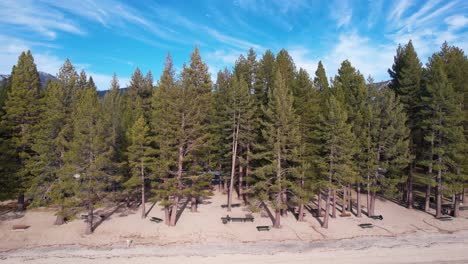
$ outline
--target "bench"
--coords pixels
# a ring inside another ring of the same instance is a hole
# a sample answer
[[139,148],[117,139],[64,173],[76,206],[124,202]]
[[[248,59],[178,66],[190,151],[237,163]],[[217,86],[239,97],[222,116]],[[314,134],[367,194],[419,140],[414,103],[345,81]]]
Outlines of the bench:
[[269,226],[258,226],[256,227],[258,231],[268,231],[272,228]]
[[246,215],[246,217],[231,217],[228,215],[225,217],[221,217],[223,224],[226,224],[231,221],[232,222],[252,222],[254,221],[254,217],[250,215]]
[[366,223],[364,224],[359,224],[358,226],[362,228],[373,228],[373,225],[370,223]]
[[375,216],[371,216],[369,217],[375,220],[383,220],[383,216],[382,215],[379,215]]
[[155,217],[151,217],[150,221],[157,223],[159,223],[163,221],[162,219]]
[[[98,215],[93,215],[92,214],[93,218],[99,216],[100,218],[104,218],[107,216],[104,214],[100,214]],[[88,218],[88,214],[82,214],[81,217],[81,219],[83,219],[87,220]]]
[[[231,204],[231,207],[240,207],[240,203],[235,203],[237,204]],[[222,208],[226,208],[229,206],[226,204],[221,205]]]
[[441,221],[450,221],[454,219],[450,216],[441,216],[443,217],[435,218]]
[[464,211],[464,210],[468,210],[468,206],[461,206],[460,205],[459,210]]
[[24,231],[30,227],[31,226],[20,224],[16,224],[18,225],[13,225],[12,228],[13,231]]

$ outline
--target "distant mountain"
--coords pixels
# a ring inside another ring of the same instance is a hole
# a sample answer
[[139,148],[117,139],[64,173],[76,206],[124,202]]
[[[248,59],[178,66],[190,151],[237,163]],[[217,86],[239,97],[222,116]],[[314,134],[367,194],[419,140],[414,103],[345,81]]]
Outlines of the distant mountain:
[[[98,90],[97,92],[99,97],[102,98],[104,97],[106,93],[110,91],[111,90]],[[123,93],[128,91],[128,87],[124,87],[126,88],[120,88],[120,92]]]
[[[39,72],[40,83],[42,88],[45,88],[47,81],[52,80],[56,80],[58,79],[54,76],[48,73],[43,72],[39,71],[38,74]],[[0,84],[3,83],[4,80],[10,77],[10,74],[0,74]]]

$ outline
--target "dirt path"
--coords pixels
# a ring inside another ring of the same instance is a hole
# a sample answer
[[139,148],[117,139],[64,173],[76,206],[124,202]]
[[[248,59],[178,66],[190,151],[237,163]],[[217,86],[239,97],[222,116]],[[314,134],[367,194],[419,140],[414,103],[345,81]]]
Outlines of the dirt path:
[[147,263],[285,263],[468,263],[468,231],[463,231],[451,234],[419,232],[395,237],[365,237],[335,240],[326,240],[314,242],[282,242],[234,243],[172,246],[158,246],[140,245],[127,248],[123,247],[102,247],[86,248],[77,246],[67,247],[41,247],[26,249],[5,251],[0,254],[0,263],[71,263],[75,264],[90,263],[128,263],[130,260],[132,264]]

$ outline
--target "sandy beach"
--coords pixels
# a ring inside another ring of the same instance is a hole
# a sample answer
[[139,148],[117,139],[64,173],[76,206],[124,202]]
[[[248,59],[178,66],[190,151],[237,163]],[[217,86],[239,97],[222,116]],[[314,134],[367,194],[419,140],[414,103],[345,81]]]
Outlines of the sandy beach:
[[[468,216],[466,211],[462,211],[462,216],[446,222],[437,220],[430,214],[414,209],[410,210],[390,201],[382,199],[377,200],[377,213],[384,216],[383,220],[373,220],[366,217],[358,218],[354,216],[331,219],[329,229],[320,228],[320,222],[307,211],[304,222],[298,222],[292,214],[282,219],[282,228],[258,233],[256,226],[273,224],[265,211],[254,213],[255,222],[222,224],[220,218],[228,213],[220,206],[225,203],[225,195],[218,192],[199,206],[197,213],[191,213],[188,206],[182,213],[176,227],[169,227],[161,223],[157,224],[145,219],[141,219],[138,209],[128,209],[123,206],[101,210],[109,215],[97,227],[92,235],[84,235],[85,223],[81,220],[75,220],[61,226],[54,226],[54,211],[50,209],[33,209],[22,215],[16,215],[12,212],[2,214],[0,224],[0,260],[4,263],[128,263],[130,258],[133,263],[180,263],[225,263],[304,263],[446,263],[466,263],[468,259]],[[163,210],[156,204],[149,212],[148,217],[163,217]],[[248,212],[246,207],[237,207],[230,212],[229,216],[243,216]],[[12,226],[17,224],[30,225],[24,232],[12,232]],[[363,223],[372,223],[374,228],[362,229],[357,225]],[[146,204],[149,209],[153,204]],[[127,248],[129,240],[132,244]]]

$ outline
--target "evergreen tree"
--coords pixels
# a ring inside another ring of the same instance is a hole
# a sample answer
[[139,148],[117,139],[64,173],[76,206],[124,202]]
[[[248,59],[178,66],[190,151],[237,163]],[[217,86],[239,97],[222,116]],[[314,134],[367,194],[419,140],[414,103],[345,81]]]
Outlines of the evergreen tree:
[[[226,113],[230,118],[229,136],[228,140],[232,142],[231,147],[231,166],[230,181],[228,193],[227,211],[231,211],[232,198],[235,178],[236,166],[239,162],[240,151],[238,151],[240,146],[245,146],[251,142],[251,134],[253,129],[252,127],[251,120],[253,120],[254,114],[253,110],[254,106],[248,85],[242,78],[234,77],[229,87]],[[240,171],[238,180],[239,186],[239,194],[241,195],[243,182],[242,173],[243,164],[239,164]]]
[[[151,162],[151,153],[149,131],[150,130],[144,117],[140,116],[136,121],[129,133],[130,144],[128,148],[128,153],[129,165],[131,169],[131,178],[125,183],[125,187],[129,190],[130,193],[139,193],[141,197],[142,208],[141,217],[146,218],[146,211],[145,207],[146,199],[146,182],[150,173],[148,164]],[[138,186],[140,186],[140,192],[136,191]]]
[[315,87],[320,91],[324,91],[328,89],[329,87],[329,85],[325,71],[325,70],[321,61],[319,61],[317,69],[315,73],[314,84]]
[[125,133],[123,125],[124,107],[124,103],[122,98],[118,79],[115,73],[112,78],[109,91],[104,95],[103,102],[104,117],[109,125],[110,123],[110,141],[114,150],[114,155],[112,158],[112,162],[116,165],[113,174],[115,176],[113,182],[113,190],[115,191],[123,180],[124,162],[126,158],[125,151],[126,150]]
[[296,195],[291,199],[299,205],[298,216],[298,220],[303,222],[304,212],[304,206],[308,204],[313,195],[313,191],[317,190],[320,184],[317,175],[317,169],[314,162],[317,158],[317,133],[320,111],[320,95],[318,90],[314,88],[309,76],[307,72],[301,68],[298,73],[295,86],[294,101],[294,108],[296,113],[299,118],[300,143],[299,154],[299,165],[296,173],[297,177],[297,189],[293,190]]
[[13,143],[9,140],[9,135],[8,131],[4,125],[2,121],[5,114],[3,108],[7,99],[7,96],[11,88],[11,78],[5,78],[0,87],[0,200],[5,200],[13,197],[14,193],[15,183],[11,176],[15,169],[15,160],[14,162],[15,155],[14,148],[10,145]]
[[418,160],[422,159],[421,154],[422,146],[421,117],[420,119],[421,109],[421,89],[422,67],[412,43],[411,39],[404,47],[398,46],[397,53],[394,59],[394,63],[391,70],[388,70],[391,78],[390,88],[395,91],[399,99],[403,104],[408,117],[408,126],[411,132],[410,143],[410,151],[412,160],[409,166],[409,170],[407,179],[405,200],[408,208],[412,208],[413,204],[413,180],[414,160]]
[[[367,104],[368,95],[367,88],[364,78],[359,71],[354,68],[348,60],[345,59],[338,70],[338,74],[333,81],[333,92],[338,100],[342,102],[346,109],[348,118],[347,123],[351,125],[356,139],[354,142],[356,144],[355,149],[365,150],[367,141],[368,133],[367,129],[369,121],[369,110]],[[370,154],[365,151],[358,151],[353,158],[355,163],[358,174],[356,177],[348,177],[343,180],[343,210],[347,210],[352,211],[351,186],[356,184],[357,194],[357,198],[359,206],[361,202],[360,197],[360,186],[367,171],[367,163]],[[360,217],[360,210],[357,210],[357,213]]]
[[108,192],[111,182],[110,177],[113,164],[110,162],[113,155],[113,151],[109,135],[109,125],[102,116],[102,106],[99,101],[98,95],[94,87],[91,87],[77,92],[77,99],[72,112],[73,118],[73,137],[68,151],[66,154],[66,161],[64,171],[64,176],[73,177],[75,180],[69,190],[73,190],[73,195],[67,196],[67,204],[71,204],[75,208],[86,210],[88,219],[85,233],[89,234],[93,232],[93,216],[94,210],[106,200]]
[[369,125],[367,134],[369,135],[367,150],[370,158],[368,164],[367,180],[368,192],[368,215],[371,216],[375,215],[375,200],[377,192],[382,191],[386,197],[394,198],[398,192],[397,186],[406,180],[402,176],[409,161],[409,140],[410,132],[406,124],[407,117],[402,104],[397,99],[393,91],[386,88],[379,90],[372,84],[370,87],[370,107],[371,111],[368,120]]
[[34,143],[31,148],[36,154],[26,164],[34,177],[30,188],[29,193],[33,199],[33,206],[42,206],[51,203],[58,205],[59,208],[55,224],[59,225],[63,224],[65,219],[71,216],[64,205],[65,201],[64,197],[68,194],[68,189],[71,178],[66,178],[62,177],[62,172],[64,165],[64,156],[68,146],[67,129],[68,116],[67,96],[68,92],[64,86],[59,82],[53,81],[48,83],[44,96],[40,102],[40,111],[41,113],[39,121],[34,128]]
[[268,92],[272,87],[275,76],[274,66],[275,64],[275,57],[273,53],[269,50],[267,50],[262,57],[258,64],[257,72],[256,76],[255,91],[256,101],[259,103],[258,107],[260,110],[260,105],[266,106],[268,98]]
[[24,193],[29,188],[31,181],[31,175],[26,166],[27,162],[34,153],[31,148],[32,139],[31,138],[33,127],[37,124],[39,111],[38,107],[39,105],[40,84],[39,75],[32,55],[29,50],[28,52],[22,52],[18,60],[18,64],[13,67],[11,78],[11,88],[8,93],[3,109],[5,113],[2,121],[2,130],[6,132],[7,137],[2,144],[11,148],[11,152],[14,156],[9,158],[10,162],[14,160],[14,165],[10,164],[15,168],[10,177],[13,177],[14,187],[15,191],[18,195],[18,210],[24,210]]
[[436,199],[437,203],[436,212],[436,217],[442,217],[442,195],[444,188],[444,184],[452,187],[457,195],[462,191],[459,187],[463,181],[463,175],[460,170],[462,159],[463,161],[461,152],[466,143],[463,133],[463,122],[461,98],[454,90],[451,84],[448,80],[443,59],[440,55],[434,54],[430,59],[428,65],[428,81],[427,88],[428,98],[424,98],[428,108],[432,112],[430,121],[428,127],[434,137],[430,139],[433,146],[433,153],[434,159],[433,166],[435,171],[437,172],[436,179],[437,186],[436,191]]
[[298,120],[293,108],[293,99],[292,92],[287,86],[279,70],[277,70],[275,75],[274,88],[269,90],[269,95],[268,106],[265,110],[265,115],[267,118],[265,121],[265,128],[262,132],[266,142],[265,151],[261,155],[267,164],[255,170],[258,181],[255,185],[254,188],[260,200],[265,200],[270,196],[275,213],[275,219],[273,227],[278,228],[280,227],[281,210],[286,209],[286,204],[285,195],[288,188],[293,189],[294,182],[291,179],[294,169],[297,165],[297,154],[300,137],[299,133]]
[[[159,133],[166,133],[167,146],[170,153],[176,153],[175,165],[170,173],[176,174],[175,181],[176,185],[171,195],[173,198],[169,225],[175,226],[179,200],[182,200],[184,194],[190,193],[193,198],[192,202],[202,196],[204,192],[196,192],[196,185],[192,189],[184,183],[184,171],[198,172],[204,169],[206,158],[204,155],[204,142],[212,136],[208,133],[208,129],[211,98],[211,82],[207,66],[202,60],[197,46],[191,55],[190,66],[184,66],[182,71],[180,84],[176,85],[172,88],[166,90],[167,98],[162,98],[158,99],[161,108],[165,109],[165,104],[169,104],[168,116],[159,116],[155,114],[156,118],[154,127],[158,130],[158,124],[162,123],[162,118],[170,119],[170,127],[166,127],[167,131],[156,132],[156,136]],[[206,178],[203,173],[200,178]],[[193,178],[188,180],[193,182]],[[189,176],[193,177],[193,173]]]
[[174,207],[173,195],[178,193],[178,182],[174,172],[177,162],[177,142],[178,130],[180,125],[179,115],[178,94],[180,87],[176,79],[171,56],[168,54],[165,64],[165,68],[158,83],[157,88],[153,94],[152,99],[152,113],[151,126],[155,144],[156,144],[157,156],[153,170],[156,178],[156,183],[153,187],[153,191],[160,203],[164,207],[165,215],[165,223],[170,226],[170,209]]
[[348,118],[345,105],[341,101],[336,99],[333,94],[328,94],[329,97],[326,99],[325,110],[321,120],[320,132],[322,144],[321,147],[321,157],[318,163],[322,177],[328,181],[327,188],[327,195],[325,212],[325,216],[322,225],[323,228],[328,228],[330,210],[331,196],[336,197],[335,193],[338,186],[345,182],[348,177],[352,177],[356,175],[356,171],[353,157],[356,152],[355,137],[352,131],[352,126],[347,123]]

